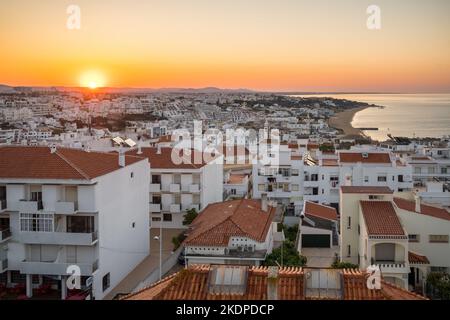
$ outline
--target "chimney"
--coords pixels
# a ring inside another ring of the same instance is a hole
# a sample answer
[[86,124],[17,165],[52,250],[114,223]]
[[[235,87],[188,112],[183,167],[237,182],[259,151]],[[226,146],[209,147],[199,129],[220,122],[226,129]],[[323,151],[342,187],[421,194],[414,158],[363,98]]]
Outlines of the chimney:
[[138,148],[137,153],[138,155],[142,154],[141,143],[142,145],[141,140],[141,139],[139,136],[138,143]]
[[268,210],[268,205],[267,194],[263,193],[261,196],[261,207],[262,211],[267,212]]
[[415,211],[419,213],[421,213],[421,200],[419,195],[416,195],[415,198]]
[[123,150],[122,147],[119,150],[119,155],[118,160],[120,168],[121,167],[125,167],[125,155]]
[[267,295],[267,299],[270,300],[278,300],[278,276],[279,268],[275,266],[271,266],[268,268]]
[[57,149],[55,145],[52,145],[50,148],[50,150],[51,154],[52,154],[56,153]]
[[159,143],[157,146],[157,154],[161,154],[161,147]]

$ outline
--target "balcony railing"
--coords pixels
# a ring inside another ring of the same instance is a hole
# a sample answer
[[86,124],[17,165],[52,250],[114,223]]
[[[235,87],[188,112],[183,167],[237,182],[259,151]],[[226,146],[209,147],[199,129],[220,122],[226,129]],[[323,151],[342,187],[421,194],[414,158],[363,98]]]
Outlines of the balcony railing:
[[171,204],[170,207],[170,212],[173,213],[177,213],[181,211],[181,209],[180,204]]
[[20,242],[28,244],[43,244],[66,245],[84,245],[89,246],[94,244],[98,238],[98,231],[82,233],[84,232],[25,232],[23,231],[19,233]]
[[159,184],[150,184],[150,192],[154,193],[161,192],[161,185]]
[[41,201],[19,200],[19,211],[23,213],[34,213],[40,210],[43,210],[43,202]]
[[77,212],[78,210],[78,203],[76,202],[71,202],[57,201],[55,205],[55,212],[59,214],[73,214]]
[[193,185],[189,185],[189,192],[194,193],[196,193],[200,192],[200,186],[197,184],[191,184]]
[[67,267],[74,265],[79,267],[81,272],[81,276],[91,276],[98,268],[98,259],[90,263],[84,262],[83,263],[77,262],[63,262],[55,260],[53,261],[42,261],[24,260],[19,263],[19,269],[20,273],[27,274],[32,274],[55,275],[67,275]]
[[170,184],[169,188],[169,192],[173,193],[177,193],[180,192],[180,184]]
[[3,229],[5,230],[0,230],[0,242],[5,241],[11,237],[11,233],[10,229]]
[[372,259],[371,260],[372,264],[375,265],[379,266],[381,272],[390,273],[402,273],[409,272],[407,265],[404,261],[379,261]]
[[152,212],[157,213],[161,212],[161,204],[151,203],[149,205],[149,211]]

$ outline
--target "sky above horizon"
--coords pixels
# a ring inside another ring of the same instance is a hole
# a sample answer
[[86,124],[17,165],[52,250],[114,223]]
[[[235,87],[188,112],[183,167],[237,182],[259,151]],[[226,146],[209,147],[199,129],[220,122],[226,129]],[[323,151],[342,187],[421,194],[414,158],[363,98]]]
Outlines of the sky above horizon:
[[[156,88],[171,87],[197,87],[246,88],[260,90],[285,91],[450,92],[450,0],[343,0],[339,1],[311,0],[162,0],[158,1],[142,0],[0,0],[0,83],[10,85],[57,86],[95,86]],[[368,15],[365,10],[373,3],[381,8],[381,30],[369,30],[366,25]],[[67,6],[77,4],[81,10],[81,30],[70,30],[65,26],[68,18]]]

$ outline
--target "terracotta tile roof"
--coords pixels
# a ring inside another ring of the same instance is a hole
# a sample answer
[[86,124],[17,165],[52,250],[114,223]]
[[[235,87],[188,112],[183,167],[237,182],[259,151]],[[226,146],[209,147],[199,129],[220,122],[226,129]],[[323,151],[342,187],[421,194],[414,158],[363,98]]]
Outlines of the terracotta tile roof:
[[381,282],[381,289],[377,290],[371,290],[367,288],[367,281],[368,273],[354,269],[344,269],[343,274],[344,300],[427,300],[425,297],[408,291],[395,285],[383,280]]
[[322,166],[338,166],[338,160],[336,159],[323,159],[322,162]]
[[400,236],[405,235],[405,233],[399,219],[393,206],[392,202],[388,201],[360,201],[361,208],[363,216],[367,229],[368,235],[379,235]]
[[318,144],[308,143],[307,148],[307,150],[310,150],[319,149],[319,145]]
[[[267,267],[250,267],[247,272],[247,281],[245,290],[243,294],[227,294],[223,293],[217,294],[210,293],[208,289],[209,273],[212,267],[208,265],[193,265],[149,287],[121,298],[125,300],[267,300],[267,287],[269,271]],[[398,287],[382,280],[381,289],[377,290],[371,290],[367,288],[367,274],[359,270],[343,269],[341,273],[343,280],[343,300],[426,300],[426,298]],[[305,297],[305,283],[304,270],[299,267],[285,267],[279,269],[278,278],[278,300],[296,300],[317,299],[321,298]]]
[[450,221],[450,214],[446,209],[433,206],[424,204],[421,204],[421,212],[416,212],[415,209],[415,201],[405,200],[407,199],[399,198],[395,197],[394,200],[395,204],[401,209],[433,217]]
[[242,174],[230,174],[230,176],[227,182],[229,184],[242,184],[247,176],[248,175]]
[[262,243],[265,239],[270,226],[275,216],[276,208],[269,206],[268,212],[261,211],[261,202],[258,200],[244,199],[236,200],[210,204],[198,215],[191,225],[192,229],[183,244],[190,246],[194,245],[211,246],[228,246],[230,238],[234,236],[243,237],[247,237]]
[[367,157],[363,157],[363,152],[339,152],[339,161],[342,163],[354,163],[358,162],[367,163],[391,163],[391,161],[389,153],[367,153]]
[[302,156],[298,155],[291,155],[291,160],[302,160]]
[[[0,146],[0,178],[48,179],[60,179],[89,180],[112,172],[121,168],[118,161],[118,153],[88,152],[79,149],[57,148],[55,153],[51,153],[50,148],[46,147]],[[134,156],[126,156],[126,165],[130,165],[139,161],[143,161],[145,158]]]
[[305,204],[304,211],[306,215],[314,216],[317,217],[329,220],[337,220],[337,213],[335,208],[312,202],[306,201]]
[[343,194],[344,193],[348,193],[369,194],[393,194],[393,192],[390,188],[386,187],[380,187],[360,186],[341,186],[340,188]]
[[430,262],[426,256],[417,254],[410,251],[408,251],[408,257],[409,263],[416,264],[430,264]]
[[[161,169],[197,169],[201,168],[207,164],[204,160],[203,156],[201,152],[192,150],[191,155],[183,155],[182,149],[176,149],[169,147],[160,147],[161,152],[158,153],[158,147],[141,147],[142,154],[137,155],[138,149],[129,150],[126,155],[135,155],[148,158],[150,163],[150,168]],[[180,164],[175,163],[172,159],[172,150],[174,150],[174,154],[179,156]],[[199,164],[196,164],[196,157],[201,160]]]

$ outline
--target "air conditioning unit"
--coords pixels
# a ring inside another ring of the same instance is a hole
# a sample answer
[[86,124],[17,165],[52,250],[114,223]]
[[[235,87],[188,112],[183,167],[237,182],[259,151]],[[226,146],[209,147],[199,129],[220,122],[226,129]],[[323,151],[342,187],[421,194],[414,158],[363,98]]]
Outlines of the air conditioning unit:
[[363,152],[362,155],[363,158],[368,158],[368,153],[367,152]]

